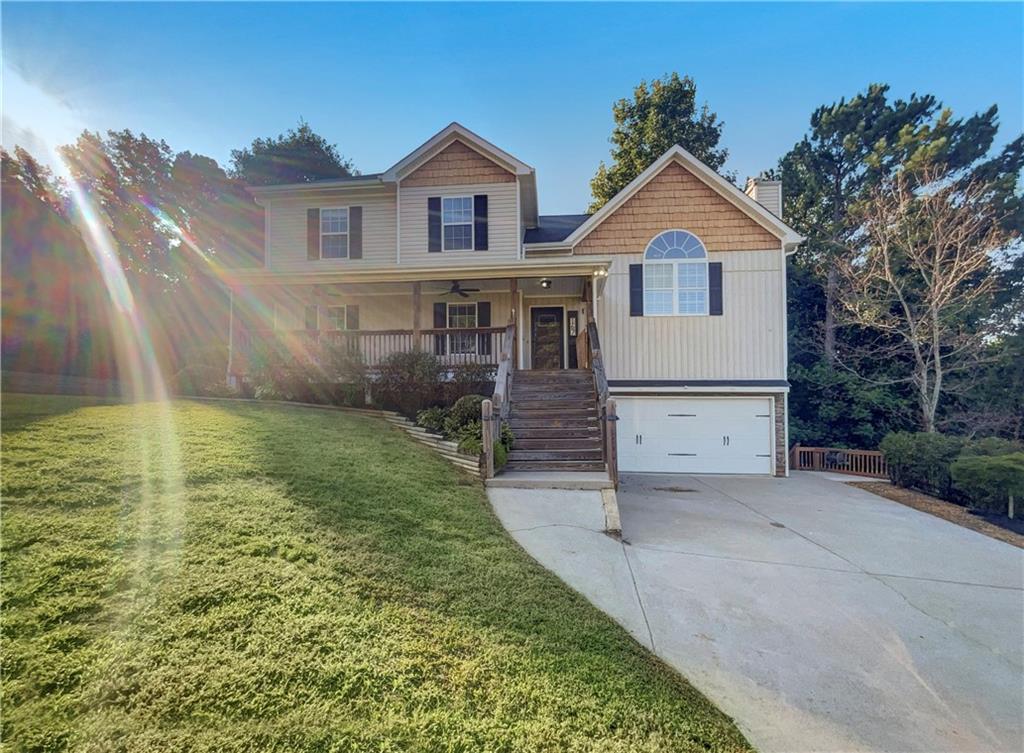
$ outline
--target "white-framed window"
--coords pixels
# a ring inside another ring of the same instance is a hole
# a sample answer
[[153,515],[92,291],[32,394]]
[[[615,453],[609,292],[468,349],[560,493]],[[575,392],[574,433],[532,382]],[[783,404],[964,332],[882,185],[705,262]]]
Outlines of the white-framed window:
[[347,329],[347,305],[331,305],[326,307],[327,318],[327,322],[330,330],[337,331],[343,331]]
[[349,258],[349,209],[345,208],[320,208],[320,258]]
[[442,197],[442,247],[444,251],[467,250],[473,250],[473,196]]
[[[477,327],[477,303],[448,303],[447,308],[447,325],[449,329],[464,329]],[[473,332],[457,332],[449,334],[449,354],[477,354],[477,335]]]
[[645,251],[643,265],[644,291],[644,316],[684,316],[707,315],[709,302],[708,285],[708,262],[706,249],[701,241],[691,233],[681,230],[669,230],[658,235],[649,243]]

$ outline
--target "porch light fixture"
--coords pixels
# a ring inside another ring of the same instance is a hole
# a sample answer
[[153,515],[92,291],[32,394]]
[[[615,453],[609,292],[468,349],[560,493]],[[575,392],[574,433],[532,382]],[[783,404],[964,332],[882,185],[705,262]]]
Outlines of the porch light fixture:
[[542,278],[539,282],[541,288],[545,289],[549,289],[552,284],[552,280],[549,278]]

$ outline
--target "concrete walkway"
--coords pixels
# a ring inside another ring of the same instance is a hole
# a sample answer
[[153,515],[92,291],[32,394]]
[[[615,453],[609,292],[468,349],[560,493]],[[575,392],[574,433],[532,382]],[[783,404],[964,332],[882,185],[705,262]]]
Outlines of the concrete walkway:
[[806,473],[787,479],[732,477],[625,476],[618,495],[624,542],[604,535],[600,494],[590,492],[493,489],[488,492],[501,521],[527,551],[624,626],[639,641],[677,669],[732,717],[761,751],[1024,751],[1024,551],[828,478]]

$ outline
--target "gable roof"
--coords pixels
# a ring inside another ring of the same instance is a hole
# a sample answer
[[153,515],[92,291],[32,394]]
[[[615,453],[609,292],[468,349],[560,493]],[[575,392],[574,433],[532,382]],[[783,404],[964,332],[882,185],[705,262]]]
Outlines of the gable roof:
[[674,145],[563,240],[566,245],[575,245],[584,238],[656,176],[671,162],[678,163],[768,231],[779,238],[785,246],[794,248],[805,239],[780,219],[679,145]]
[[521,190],[520,201],[521,205],[520,210],[525,225],[529,228],[536,227],[538,216],[538,204],[535,169],[456,122],[452,122],[421,145],[381,174],[381,180],[392,182],[400,180],[453,142],[457,140],[508,170],[518,177]]
[[403,177],[449,145],[452,141],[459,140],[482,155],[504,167],[517,175],[534,175],[534,169],[456,122],[452,122],[421,145],[400,160],[382,174],[382,178],[387,181],[394,181]]

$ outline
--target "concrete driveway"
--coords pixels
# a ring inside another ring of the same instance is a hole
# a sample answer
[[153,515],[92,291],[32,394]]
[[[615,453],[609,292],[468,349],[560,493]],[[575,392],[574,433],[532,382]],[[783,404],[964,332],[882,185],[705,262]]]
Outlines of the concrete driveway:
[[754,745],[763,751],[1022,751],[1024,738],[1024,551],[817,474],[802,473],[788,479],[635,475],[624,477],[619,493],[624,542],[600,534],[603,517],[587,493],[490,490],[492,501],[504,524],[530,553],[622,624],[734,718]]

